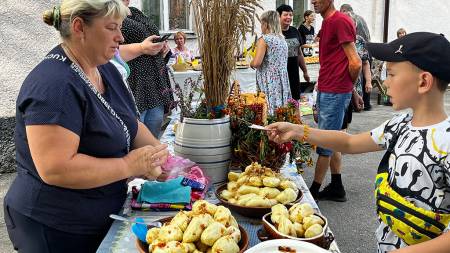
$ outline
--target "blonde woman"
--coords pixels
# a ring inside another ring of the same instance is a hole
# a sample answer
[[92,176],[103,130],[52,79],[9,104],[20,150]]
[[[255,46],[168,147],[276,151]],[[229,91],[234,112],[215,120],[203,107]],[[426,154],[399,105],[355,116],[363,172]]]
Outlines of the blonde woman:
[[186,38],[187,38],[185,33],[180,31],[174,35],[174,40],[177,46],[176,47],[171,49],[172,51],[173,57],[181,56],[186,61],[192,61],[194,58],[193,53],[185,46]]
[[17,100],[15,142],[18,174],[4,198],[4,216],[9,236],[15,249],[22,253],[61,252],[95,252],[112,224],[108,215],[119,212],[127,196],[126,181],[128,177],[146,175],[153,180],[161,174],[161,165],[166,161],[168,153],[165,145],[161,145],[138,119],[132,97],[123,82],[120,73],[109,61],[114,55],[123,39],[120,28],[127,11],[121,0],[63,0],[61,4],[44,13],[44,21],[59,31],[63,43],[53,48],[31,72],[22,84]]
[[257,85],[260,90],[265,93],[270,111],[273,112],[278,107],[285,105],[291,96],[287,69],[288,47],[281,30],[280,20],[278,12],[274,11],[266,11],[261,16],[261,30],[263,34],[261,38],[257,42],[256,56],[250,63],[251,67],[256,68],[256,73]]

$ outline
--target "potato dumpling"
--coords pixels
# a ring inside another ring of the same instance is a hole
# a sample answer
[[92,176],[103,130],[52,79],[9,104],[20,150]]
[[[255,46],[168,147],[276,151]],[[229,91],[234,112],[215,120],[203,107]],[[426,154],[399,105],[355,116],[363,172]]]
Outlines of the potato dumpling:
[[263,187],[265,188],[261,188],[258,194],[259,195],[267,198],[272,199],[276,198],[277,195],[281,193],[278,189],[269,187]]
[[212,253],[238,253],[240,249],[239,248],[239,247],[232,237],[228,235],[229,236],[226,236],[222,237],[215,242],[212,248]]
[[170,224],[178,226],[183,232],[185,231],[190,221],[190,218],[185,211],[181,211],[177,213],[171,221]]
[[204,200],[199,200],[195,201],[192,207],[192,212],[195,214],[199,214],[208,213],[212,215],[214,215],[215,212],[217,208],[217,206],[208,202]]
[[280,184],[281,179],[274,177],[265,177],[263,180],[263,185],[267,187],[277,188]]
[[228,181],[237,181],[240,176],[241,173],[237,173],[237,172],[230,171],[228,174]]
[[237,204],[237,199],[233,198],[229,198],[231,199],[228,199],[228,202],[232,204]]
[[251,194],[247,194],[245,195],[239,196],[237,203],[237,205],[244,206],[246,206],[246,204],[250,199],[255,197],[257,196],[259,196],[254,193],[249,193]]
[[202,232],[206,229],[209,224],[207,219],[202,216],[195,216],[191,221],[188,226],[182,237],[182,241],[186,243],[198,241],[200,239]]
[[182,244],[183,243],[181,243],[177,241],[171,241],[164,244],[161,244],[154,247],[152,251],[154,253],[186,253],[186,251]]
[[[214,216],[213,219],[218,222],[224,225],[228,224],[231,216],[232,216],[230,210],[227,208],[223,206],[218,206],[218,207]],[[210,246],[212,246],[211,244]]]
[[260,177],[256,176],[251,176],[249,179],[247,184],[251,186],[260,187],[263,185],[262,179]]
[[243,195],[251,193],[258,194],[259,192],[259,188],[254,186],[244,185],[242,185],[237,191],[238,194]]
[[238,244],[241,239],[241,233],[239,229],[239,228],[232,226],[230,226],[227,228],[226,235],[229,235],[235,240],[236,244],[237,242]]
[[286,204],[292,202],[296,200],[297,196],[296,192],[291,188],[287,188],[279,194],[276,198],[277,201],[283,204]]
[[319,217],[315,215],[311,215],[309,216],[304,218],[303,221],[303,226],[305,230],[306,230],[310,227],[315,224],[318,224],[322,226],[324,225],[324,221]]
[[264,176],[271,177],[276,177],[276,173],[269,168],[265,168],[264,171]]
[[158,239],[159,234],[160,230],[160,228],[154,227],[152,228],[147,231],[146,238],[147,243],[150,244]]
[[235,218],[233,217],[235,216],[231,216],[229,222],[229,226],[225,226],[227,227],[232,226],[239,229],[238,223],[237,222]]
[[163,242],[177,241],[181,241],[183,238],[183,232],[179,227],[175,225],[170,224],[162,227],[161,227],[158,238],[160,240]]
[[301,216],[303,217],[307,217],[314,214],[314,210],[312,206],[308,203],[304,203],[299,205],[299,211]]
[[296,236],[296,232],[293,223],[285,216],[281,216],[279,219],[278,227],[278,231],[283,234],[285,235],[292,236]]
[[305,234],[304,233],[305,238],[309,238],[314,237],[322,233],[323,232],[323,228],[322,226],[318,224],[315,224],[306,229]]
[[223,190],[220,194],[220,195],[223,199],[228,200],[234,197],[234,193],[228,190]]
[[296,237],[301,238],[299,237],[304,237],[305,230],[304,229],[302,224],[297,222],[296,222],[292,225],[294,225],[294,229],[296,233]]
[[227,190],[231,192],[236,192],[239,187],[238,183],[236,182],[231,182],[227,183]]
[[262,196],[255,196],[255,197],[250,199],[245,205],[245,206],[250,207],[271,207],[271,201],[270,203],[269,199],[261,197]]
[[213,246],[216,241],[220,238],[225,235],[227,230],[223,224],[218,222],[213,222],[205,229],[201,235],[201,242],[209,246]]
[[288,210],[285,206],[281,204],[276,204],[278,205],[272,206],[271,210],[273,215],[274,214],[279,214],[284,216],[288,216],[289,214]]
[[196,248],[195,244],[193,243],[182,243],[182,245],[187,253],[191,253],[195,252]]
[[290,188],[294,190],[298,190],[298,189],[294,182],[293,182],[289,180],[285,180],[281,181],[279,186],[284,190],[288,188]]

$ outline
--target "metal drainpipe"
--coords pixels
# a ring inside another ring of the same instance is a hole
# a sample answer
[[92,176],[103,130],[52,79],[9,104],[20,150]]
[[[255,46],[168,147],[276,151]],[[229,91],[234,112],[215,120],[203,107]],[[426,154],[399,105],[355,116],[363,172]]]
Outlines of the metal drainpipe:
[[383,42],[386,43],[388,39],[389,27],[389,22],[390,4],[390,0],[385,0],[384,17],[384,25],[383,38]]

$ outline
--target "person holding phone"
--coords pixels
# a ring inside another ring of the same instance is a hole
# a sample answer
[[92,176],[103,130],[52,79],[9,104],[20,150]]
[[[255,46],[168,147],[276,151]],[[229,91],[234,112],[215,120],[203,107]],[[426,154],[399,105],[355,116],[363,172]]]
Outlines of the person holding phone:
[[[135,98],[138,109],[141,114],[141,120],[157,139],[161,133],[161,128],[165,112],[167,112],[174,101],[166,65],[172,53],[168,45],[167,41],[163,41],[164,45],[159,53],[155,55],[142,55],[128,62],[131,72],[128,81],[131,90]],[[124,44],[139,43],[150,36],[155,35],[159,36],[159,29],[153,22],[138,9],[133,7],[128,7],[129,14],[123,22],[121,30],[124,37]],[[125,0],[123,2],[127,7],[130,1]]]

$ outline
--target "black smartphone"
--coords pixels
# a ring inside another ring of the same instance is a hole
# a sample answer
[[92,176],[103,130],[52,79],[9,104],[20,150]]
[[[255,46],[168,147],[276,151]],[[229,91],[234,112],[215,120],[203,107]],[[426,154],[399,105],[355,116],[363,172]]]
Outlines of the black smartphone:
[[162,36],[160,36],[160,38],[153,39],[153,42],[156,43],[162,42],[167,40],[172,34],[166,34]]

